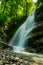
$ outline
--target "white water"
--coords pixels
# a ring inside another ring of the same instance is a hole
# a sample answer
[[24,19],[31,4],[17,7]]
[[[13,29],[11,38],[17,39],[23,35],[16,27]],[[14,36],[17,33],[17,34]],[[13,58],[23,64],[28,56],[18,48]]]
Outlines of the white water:
[[27,40],[26,41],[27,36],[31,35],[31,33],[30,32],[36,27],[34,18],[35,16],[35,11],[33,11],[24,23],[19,27],[17,31],[14,35],[10,42],[9,41],[9,45],[13,46],[13,50],[16,52],[20,52],[24,50],[25,49],[25,45]]

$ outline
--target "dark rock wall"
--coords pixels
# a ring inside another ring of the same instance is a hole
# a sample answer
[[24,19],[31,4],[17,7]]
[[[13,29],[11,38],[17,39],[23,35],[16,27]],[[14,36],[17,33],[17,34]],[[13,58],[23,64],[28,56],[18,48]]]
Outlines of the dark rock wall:
[[32,30],[32,35],[28,38],[28,42],[27,46],[28,46],[35,49],[37,53],[38,52],[39,52],[43,53],[43,6],[39,7],[41,8],[36,9],[35,16],[35,20],[37,24],[37,27]]

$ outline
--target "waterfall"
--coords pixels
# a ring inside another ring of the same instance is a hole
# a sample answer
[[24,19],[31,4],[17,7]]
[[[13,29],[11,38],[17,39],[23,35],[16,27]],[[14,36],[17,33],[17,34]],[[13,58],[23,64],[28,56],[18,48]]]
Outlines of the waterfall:
[[17,52],[20,52],[25,49],[25,45],[27,40],[27,38],[26,40],[27,36],[31,35],[33,33],[29,33],[36,27],[35,22],[35,18],[34,20],[35,15],[35,11],[33,11],[28,17],[26,21],[21,25],[13,36],[14,37],[10,40],[9,45],[13,46],[13,50]]

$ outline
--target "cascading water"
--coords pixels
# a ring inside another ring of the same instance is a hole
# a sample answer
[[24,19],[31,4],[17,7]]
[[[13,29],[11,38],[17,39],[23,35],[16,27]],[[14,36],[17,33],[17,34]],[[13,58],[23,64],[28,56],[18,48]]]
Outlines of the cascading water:
[[29,33],[33,30],[32,29],[36,27],[35,22],[35,18],[34,20],[35,15],[35,11],[33,11],[24,23],[19,27],[17,31],[14,35],[10,42],[9,41],[9,45],[13,46],[13,50],[17,52],[20,52],[26,48],[24,47],[26,43],[27,39],[26,40],[27,36],[32,35]]

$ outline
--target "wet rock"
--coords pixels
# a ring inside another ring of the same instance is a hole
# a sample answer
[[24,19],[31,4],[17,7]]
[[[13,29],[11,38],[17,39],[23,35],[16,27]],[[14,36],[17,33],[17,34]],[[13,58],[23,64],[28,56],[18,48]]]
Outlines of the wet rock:
[[16,62],[20,61],[19,60],[19,57],[15,57],[14,60]]

